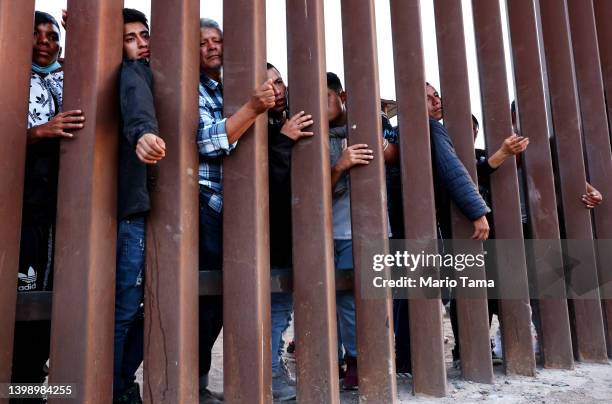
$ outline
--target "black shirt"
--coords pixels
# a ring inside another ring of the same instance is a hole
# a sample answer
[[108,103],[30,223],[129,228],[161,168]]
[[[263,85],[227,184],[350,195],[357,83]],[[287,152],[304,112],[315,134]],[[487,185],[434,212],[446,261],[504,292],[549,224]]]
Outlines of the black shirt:
[[282,125],[279,121],[271,121],[268,126],[269,180],[270,255],[271,266],[277,268],[292,268],[292,237],[291,214],[291,154],[295,141],[280,133]]

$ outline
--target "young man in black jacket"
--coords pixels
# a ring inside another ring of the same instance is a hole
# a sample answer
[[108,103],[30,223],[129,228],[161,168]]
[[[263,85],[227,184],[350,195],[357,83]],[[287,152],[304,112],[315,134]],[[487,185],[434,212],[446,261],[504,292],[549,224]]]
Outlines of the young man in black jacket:
[[150,207],[149,191],[151,167],[165,156],[165,144],[159,135],[153,96],[153,76],[149,64],[149,27],[145,15],[138,10],[124,9],[123,61],[120,78],[120,101],[122,121],[122,132],[119,140],[118,199],[118,227],[114,356],[114,376],[113,389],[114,403],[141,403],[139,389],[135,381],[135,373],[143,359],[143,278],[145,267],[146,218]]

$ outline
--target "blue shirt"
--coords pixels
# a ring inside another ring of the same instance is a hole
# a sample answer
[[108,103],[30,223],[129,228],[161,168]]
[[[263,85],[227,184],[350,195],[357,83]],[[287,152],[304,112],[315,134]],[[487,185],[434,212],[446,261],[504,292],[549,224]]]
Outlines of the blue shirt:
[[432,153],[432,162],[434,170],[434,183],[435,187],[443,186],[445,193],[440,199],[441,190],[436,189],[437,205],[439,220],[450,222],[450,211],[444,206],[446,202],[441,200],[448,196],[457,206],[466,217],[473,221],[485,215],[491,211],[480,195],[476,186],[472,180],[465,167],[457,155],[447,130],[439,121],[429,119]]
[[223,170],[222,162],[223,156],[228,155],[235,147],[237,143],[229,144],[226,129],[226,120],[223,116],[223,100],[222,85],[201,73],[199,88],[199,123],[196,138],[199,155],[199,181],[201,193],[204,199],[202,202],[206,203],[217,212],[222,212]]

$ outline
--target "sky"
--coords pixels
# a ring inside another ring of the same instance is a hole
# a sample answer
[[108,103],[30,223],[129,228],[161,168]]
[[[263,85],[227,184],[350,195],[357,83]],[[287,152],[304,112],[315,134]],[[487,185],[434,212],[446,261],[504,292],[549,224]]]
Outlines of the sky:
[[[395,85],[389,0],[375,0],[375,5],[378,51],[380,94],[381,98],[395,100]],[[268,60],[278,68],[285,80],[287,79],[287,58],[286,17],[285,1],[299,1],[297,0],[266,0],[267,49]],[[344,65],[341,26],[341,0],[324,0],[326,56],[327,70],[337,73],[344,80]],[[471,4],[471,0],[462,0],[470,91],[470,100],[473,113],[482,124],[482,114]],[[433,5],[433,0],[421,0],[421,9],[426,76],[427,80],[440,90]],[[216,19],[222,26],[223,21],[222,0],[200,0],[200,16]],[[36,0],[36,9],[48,12],[60,20],[62,8],[66,8],[67,0]],[[508,74],[510,99],[514,99],[514,88],[512,84],[512,71],[509,53],[507,24],[502,23],[506,50],[506,65]],[[150,0],[124,0],[125,7],[140,9],[150,18]],[[490,0],[499,1],[502,18],[506,16],[505,0]],[[482,130],[476,143],[479,148],[484,146]],[[154,27],[150,29],[154,38]]]

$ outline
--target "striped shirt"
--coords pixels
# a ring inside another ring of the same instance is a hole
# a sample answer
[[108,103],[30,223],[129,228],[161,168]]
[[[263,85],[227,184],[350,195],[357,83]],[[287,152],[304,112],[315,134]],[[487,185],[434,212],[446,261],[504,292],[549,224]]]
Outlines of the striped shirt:
[[223,116],[223,100],[222,85],[201,73],[199,88],[199,123],[196,138],[199,154],[199,181],[200,187],[201,203],[207,203],[214,211],[222,212],[222,196],[223,168],[222,164],[223,156],[228,155],[235,147],[237,143],[229,144],[226,129],[226,120]]

